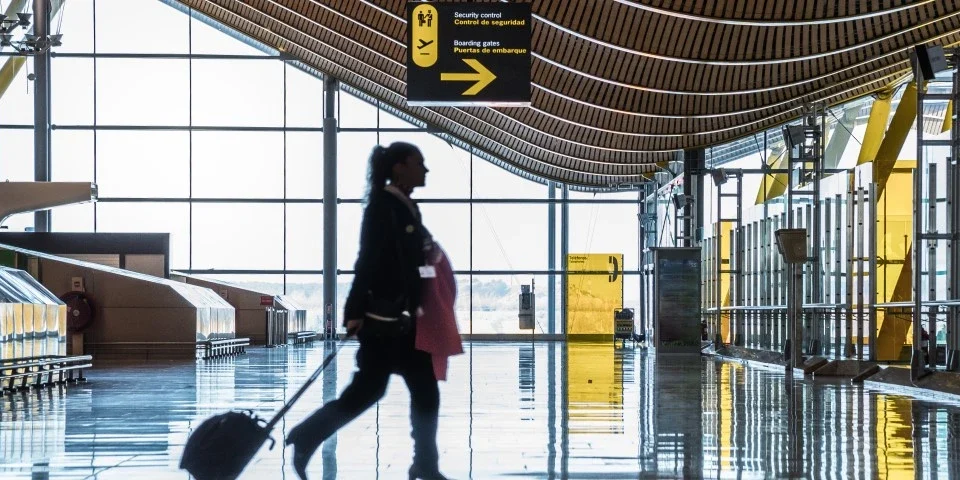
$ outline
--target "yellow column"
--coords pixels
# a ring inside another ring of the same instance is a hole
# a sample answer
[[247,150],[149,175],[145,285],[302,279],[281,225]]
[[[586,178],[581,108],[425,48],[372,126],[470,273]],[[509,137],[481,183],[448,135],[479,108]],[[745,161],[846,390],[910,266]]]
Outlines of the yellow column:
[[[876,288],[878,303],[909,301],[912,297],[912,273],[910,253],[912,246],[913,198],[912,170],[916,162],[898,160],[899,155],[915,121],[917,112],[917,84],[911,81],[904,93],[874,157],[873,176],[877,186],[877,246],[878,259]],[[895,311],[886,312],[880,311],[877,316],[878,331],[877,340],[877,360],[899,360],[903,346],[907,343],[911,324],[910,315]]]
[[[716,224],[718,228],[719,250],[716,255],[721,266],[721,270],[731,270],[730,245],[731,236],[730,231],[735,222],[719,222]],[[720,276],[720,285],[721,307],[726,307],[731,305],[731,274],[723,272]],[[721,337],[725,343],[732,343],[733,339],[730,335],[730,314],[728,312],[720,314],[720,331]]]

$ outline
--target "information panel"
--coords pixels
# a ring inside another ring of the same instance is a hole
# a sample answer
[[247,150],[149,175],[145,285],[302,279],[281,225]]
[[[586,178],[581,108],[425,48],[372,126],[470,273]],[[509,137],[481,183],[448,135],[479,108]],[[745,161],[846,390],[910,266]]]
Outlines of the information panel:
[[530,104],[531,32],[531,11],[529,3],[438,3],[408,2],[407,7],[408,31],[407,84],[407,99],[409,105],[449,106],[504,105],[526,105]]
[[658,353],[700,353],[702,331],[701,326],[701,253],[699,248],[653,248],[654,255],[654,307],[653,311],[654,343]]

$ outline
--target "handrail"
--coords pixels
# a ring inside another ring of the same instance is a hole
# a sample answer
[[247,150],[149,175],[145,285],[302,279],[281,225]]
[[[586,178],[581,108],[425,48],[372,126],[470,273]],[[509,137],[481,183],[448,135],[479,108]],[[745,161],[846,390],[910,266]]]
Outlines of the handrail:
[[[787,310],[785,305],[757,305],[753,306],[725,306],[718,309],[722,312],[733,311],[768,311]],[[844,303],[817,303],[813,304],[805,304],[801,307],[805,310],[844,309],[848,306]],[[960,307],[960,300],[938,300],[922,302],[922,306],[929,307],[937,307],[941,306],[952,307]],[[914,308],[914,302],[886,302],[873,305],[872,308]],[[702,309],[702,313],[715,313],[719,310],[715,307]],[[865,311],[872,306],[867,305],[865,305],[863,311]],[[854,307],[853,310],[860,310]]]
[[7,381],[17,379],[34,376],[51,375],[56,373],[74,370],[92,368],[92,362],[83,364],[62,366],[56,369],[49,370],[33,371],[19,372],[4,374],[0,377],[3,381]]
[[[92,355],[81,355],[79,356],[60,357],[56,356],[32,357],[0,360],[0,370],[6,370],[41,367],[53,364],[62,363],[70,363],[83,361],[92,362]],[[16,363],[26,361],[28,363]]]

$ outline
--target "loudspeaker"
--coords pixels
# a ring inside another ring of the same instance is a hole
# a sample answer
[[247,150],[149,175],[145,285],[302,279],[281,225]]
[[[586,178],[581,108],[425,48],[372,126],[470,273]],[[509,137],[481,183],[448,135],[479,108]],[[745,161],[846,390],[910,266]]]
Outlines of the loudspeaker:
[[701,148],[696,148],[698,149],[684,150],[684,171],[691,175],[701,175],[705,168],[705,149]]
[[799,145],[805,143],[805,136],[804,127],[801,125],[787,125],[782,128],[782,134],[788,149],[792,149],[795,145]]
[[721,168],[722,169],[714,169],[711,173],[712,178],[716,186],[722,185],[726,183],[728,179],[728,174],[727,176],[726,170]]
[[929,46],[923,45],[915,45],[915,54],[922,76],[924,80],[931,80],[935,78],[935,74],[940,71],[946,70],[948,67],[943,47],[938,45],[933,45]]

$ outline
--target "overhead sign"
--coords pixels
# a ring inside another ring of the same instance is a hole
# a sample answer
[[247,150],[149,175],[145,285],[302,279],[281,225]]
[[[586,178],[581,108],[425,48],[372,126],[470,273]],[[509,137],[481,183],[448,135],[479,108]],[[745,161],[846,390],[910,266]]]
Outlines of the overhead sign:
[[440,3],[408,2],[407,7],[408,33],[407,86],[407,100],[410,105],[447,106],[504,105],[528,105],[530,101],[530,75],[531,11],[529,3]]

